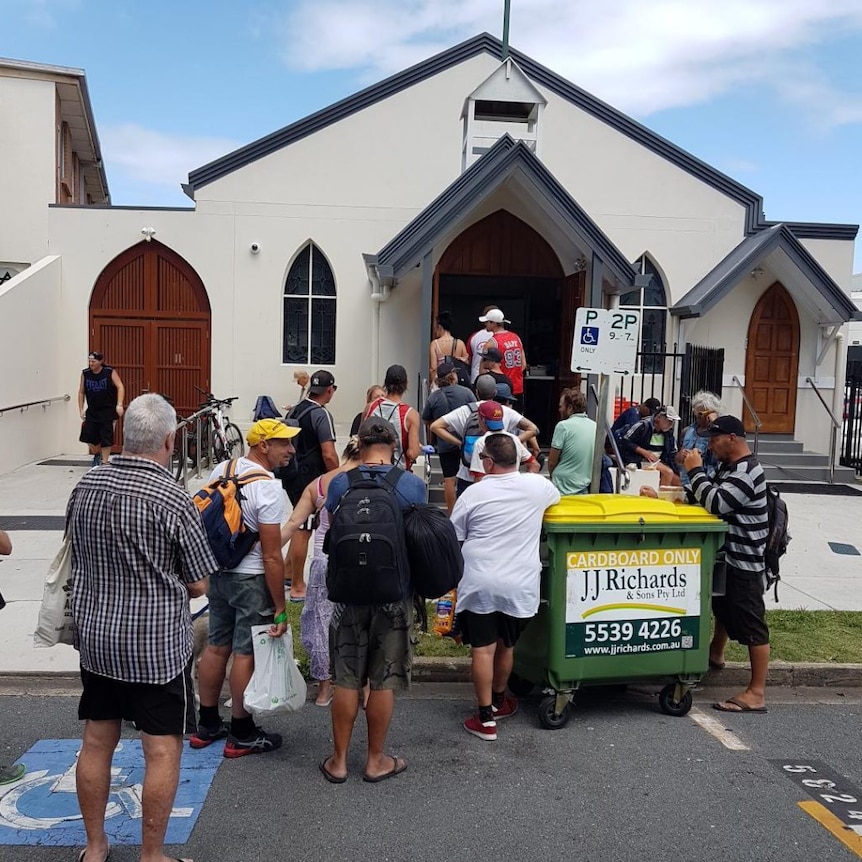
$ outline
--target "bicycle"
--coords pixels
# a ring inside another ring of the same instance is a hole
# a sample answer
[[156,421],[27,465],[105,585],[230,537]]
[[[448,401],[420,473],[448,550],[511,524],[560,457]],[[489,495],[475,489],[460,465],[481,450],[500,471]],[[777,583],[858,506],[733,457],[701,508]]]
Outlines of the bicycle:
[[209,409],[208,416],[211,424],[210,435],[215,463],[240,457],[244,454],[244,443],[242,435],[238,427],[226,419],[222,410],[223,406],[229,409],[234,401],[238,400],[237,396],[224,399],[217,399],[212,393],[208,393],[196,386],[196,390],[205,396],[206,400],[201,406]]
[[[175,475],[178,482],[185,484],[185,474],[189,462],[194,466],[199,466],[205,461],[211,466],[233,458],[241,457],[244,453],[244,444],[242,435],[237,426],[226,419],[222,410],[223,406],[229,408],[237,398],[219,399],[196,386],[195,388],[207,398],[195,413],[179,422],[177,429],[177,446],[176,455],[177,465]],[[189,432],[196,424],[200,424],[200,434]],[[198,438],[200,442],[200,452],[198,452]]]

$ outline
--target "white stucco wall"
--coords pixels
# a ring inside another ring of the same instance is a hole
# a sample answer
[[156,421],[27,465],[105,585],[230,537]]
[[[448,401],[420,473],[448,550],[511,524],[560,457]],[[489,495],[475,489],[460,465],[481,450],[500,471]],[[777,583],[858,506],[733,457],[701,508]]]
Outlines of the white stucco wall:
[[849,295],[851,290],[855,242],[847,240],[827,240],[801,239],[800,242],[806,249],[818,262],[836,283]]
[[62,337],[61,292],[61,262],[57,256],[44,258],[0,287],[0,362],[5,370],[0,408],[68,395],[72,400],[57,402],[45,407],[37,406],[21,411],[4,412],[0,417],[0,473],[8,472],[24,464],[67,451],[69,435],[76,441],[80,425],[75,400],[78,383],[77,376],[67,377],[61,374],[59,355]]
[[47,253],[48,230],[48,204],[55,201],[55,84],[51,82],[0,75],[0,188],[0,261],[30,263],[43,257]]

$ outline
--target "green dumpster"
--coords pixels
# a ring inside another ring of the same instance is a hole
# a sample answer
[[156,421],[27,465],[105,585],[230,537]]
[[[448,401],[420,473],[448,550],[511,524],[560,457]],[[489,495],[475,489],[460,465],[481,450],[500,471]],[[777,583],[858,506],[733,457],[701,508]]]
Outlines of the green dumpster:
[[539,685],[547,691],[538,711],[543,727],[560,728],[568,722],[574,693],[582,686],[610,685],[647,680],[673,680],[659,693],[660,708],[669,715],[685,715],[691,707],[691,689],[707,673],[710,632],[711,577],[716,553],[723,543],[726,524],[700,507],[644,497],[599,494],[566,497],[545,513],[541,598],[539,610],[517,642],[510,686],[517,695]]

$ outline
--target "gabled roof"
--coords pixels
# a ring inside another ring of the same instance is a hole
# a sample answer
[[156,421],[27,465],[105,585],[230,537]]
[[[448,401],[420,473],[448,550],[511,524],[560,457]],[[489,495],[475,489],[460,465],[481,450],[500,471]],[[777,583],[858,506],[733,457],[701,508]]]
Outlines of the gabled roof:
[[699,317],[706,313],[728,294],[776,249],[783,252],[791,266],[803,277],[814,293],[814,300],[826,322],[847,321],[853,319],[862,319],[862,313],[797,239],[787,225],[779,223],[745,239],[670,309],[673,315],[684,318]]
[[576,237],[590,250],[596,252],[603,262],[608,275],[622,285],[632,286],[638,273],[625,257],[542,163],[526,144],[514,141],[507,133],[466,171],[462,174],[375,255],[365,255],[367,265],[375,265],[384,281],[396,280],[418,263],[424,255],[506,181],[517,175],[531,193],[551,210],[558,225]]
[[110,193],[84,70],[75,68],[0,58],[0,75],[54,81],[60,104],[60,115],[62,120],[68,123],[72,138],[72,146],[81,161],[86,188],[96,203],[110,203]]
[[548,102],[513,59],[509,57],[467,97],[467,101],[496,100],[514,101],[544,105]]
[[[488,33],[482,33],[447,50],[243,147],[191,172],[183,190],[193,199],[195,190],[353,114],[484,52],[502,61],[502,42]],[[736,201],[746,208],[746,233],[754,233],[772,224],[764,222],[762,197],[544,66],[521,52],[511,48],[510,55],[532,82],[542,86]],[[796,236],[808,238],[853,239],[859,227],[854,225],[825,225],[801,223],[787,223]]]

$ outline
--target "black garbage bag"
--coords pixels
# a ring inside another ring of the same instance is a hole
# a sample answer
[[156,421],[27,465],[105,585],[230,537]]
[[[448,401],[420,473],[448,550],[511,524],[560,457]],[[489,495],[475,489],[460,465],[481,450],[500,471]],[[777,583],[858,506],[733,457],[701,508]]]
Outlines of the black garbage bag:
[[444,511],[428,504],[412,505],[404,514],[406,545],[414,591],[426,599],[435,599],[456,588],[462,576],[464,563],[460,547],[453,525]]

